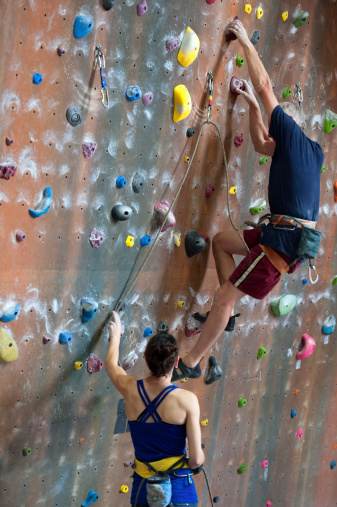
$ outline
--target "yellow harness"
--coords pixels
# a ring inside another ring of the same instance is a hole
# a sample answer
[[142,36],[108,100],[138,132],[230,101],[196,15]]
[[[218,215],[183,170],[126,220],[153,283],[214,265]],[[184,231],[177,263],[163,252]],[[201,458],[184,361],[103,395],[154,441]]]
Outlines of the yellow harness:
[[[159,472],[164,472],[170,469],[173,465],[182,460],[183,456],[177,457],[171,457],[160,460],[154,462],[150,462],[150,464],[153,468]],[[156,474],[155,472],[151,471],[148,466],[144,463],[140,461],[135,458],[135,472],[140,476],[146,479]],[[187,462],[185,463],[182,468],[180,464],[176,469],[188,468]]]

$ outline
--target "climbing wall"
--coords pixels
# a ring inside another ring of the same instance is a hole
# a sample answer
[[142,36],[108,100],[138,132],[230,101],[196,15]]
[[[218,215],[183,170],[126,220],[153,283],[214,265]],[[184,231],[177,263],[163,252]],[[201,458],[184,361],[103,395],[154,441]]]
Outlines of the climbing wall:
[[[237,42],[225,43],[224,27],[238,14],[251,36],[256,29],[262,34],[256,47],[271,77],[276,96],[282,102],[282,90],[288,86],[293,93],[286,100],[298,105],[294,86],[300,81],[309,136],[321,143],[325,156],[325,171],[321,176],[321,203],[318,227],[325,234],[316,265],[320,279],[316,285],[302,282],[308,278],[307,265],[285,278],[262,303],[245,297],[236,308],[242,315],[233,334],[225,333],[208,353],[215,355],[224,377],[208,387],[203,378],[181,385],[199,395],[202,420],[209,419],[201,431],[211,489],[221,506],[266,506],[268,499],[274,506],[329,507],[337,505],[337,471],[329,466],[337,457],[336,334],[324,336],[320,328],[328,316],[336,312],[336,287],[331,283],[337,274],[336,245],[336,131],[323,134],[325,108],[337,112],[336,59],[336,0],[252,3],[252,13],[245,13],[243,1],[217,0],[210,5],[204,0],[147,1],[148,11],[138,17],[136,0],[117,0],[110,11],[103,9],[101,0],[47,2],[39,0],[0,3],[1,76],[1,165],[18,167],[11,179],[0,179],[0,233],[1,247],[0,306],[3,329],[12,335],[18,347],[18,360],[0,363],[1,384],[0,451],[0,504],[7,507],[82,505],[91,488],[100,496],[96,505],[129,506],[132,470],[123,463],[134,456],[121,397],[113,387],[104,369],[89,374],[86,363],[93,354],[103,361],[107,348],[107,319],[138,271],[151,245],[140,247],[140,239],[147,234],[154,240],[159,228],[153,209],[158,201],[172,202],[188,166],[184,158],[192,155],[201,124],[206,119],[208,99],[207,72],[212,69],[214,80],[212,120],[219,126],[228,159],[230,187],[238,187],[229,204],[236,225],[251,217],[249,209],[257,199],[266,199],[270,161],[261,166],[249,137],[247,105],[241,97],[235,98],[229,92],[230,77],[248,78],[247,64],[237,67],[236,56],[245,57]],[[183,356],[197,339],[184,337],[185,318],[192,312],[209,310],[217,281],[209,240],[205,251],[189,259],[183,246],[186,232],[193,230],[212,238],[218,231],[231,228],[227,208],[227,188],[220,140],[213,126],[205,126],[187,178],[173,208],[177,224],[161,234],[150,257],[127,296],[121,318],[125,328],[121,344],[121,361],[134,350],[140,358],[129,373],[140,379],[146,372],[142,355],[146,345],[145,328],[155,330],[162,319],[179,340]],[[179,38],[179,45],[188,25],[197,33],[201,44],[197,59],[186,69],[177,62],[177,48],[167,52],[166,41]],[[190,91],[192,106],[191,114],[181,122],[173,123],[173,89],[182,84]],[[100,72],[95,59],[95,46],[102,43],[110,107],[102,106]],[[297,305],[287,316],[275,317],[269,303],[286,294],[296,295]],[[316,340],[316,351],[300,364],[295,359],[305,332]],[[72,35],[76,15],[92,17],[91,32],[80,40]],[[142,100],[128,101],[124,92],[130,85],[154,96],[151,104],[145,106]],[[99,306],[90,322],[82,323],[81,298],[92,298]],[[129,220],[114,221],[110,212],[117,203],[131,207],[133,214]],[[195,478],[201,506],[211,505],[203,476]],[[72,106],[82,115],[82,122],[74,127],[67,121],[66,112]],[[296,29],[291,19],[301,9],[309,11],[307,23]],[[105,237],[98,249],[88,241],[93,228]],[[144,179],[141,192],[135,194],[132,183],[136,173]],[[84,158],[82,144],[97,143],[97,151],[89,151],[90,158]],[[232,140],[243,132],[245,142],[237,148]],[[52,197],[38,205],[46,188],[51,188]],[[50,210],[34,219],[28,209],[46,211],[50,203]],[[181,233],[181,247],[175,246],[173,233]],[[257,351],[263,345],[268,353],[257,361]],[[118,189],[116,179],[123,175],[127,185]],[[204,190],[211,183],[215,192],[207,199]],[[32,82],[36,72],[43,77],[39,85]],[[236,472],[244,462],[248,469],[243,475]],[[187,138],[187,127],[195,128],[195,136]],[[134,247],[126,246],[127,236],[134,237]],[[263,18],[256,19],[257,7],[263,7]],[[248,401],[242,408],[237,407],[240,396]],[[209,357],[200,363],[205,374]],[[129,493],[119,492],[122,485],[129,486]],[[282,13],[289,10],[289,18],[283,22]],[[84,365],[76,371],[75,361]]]

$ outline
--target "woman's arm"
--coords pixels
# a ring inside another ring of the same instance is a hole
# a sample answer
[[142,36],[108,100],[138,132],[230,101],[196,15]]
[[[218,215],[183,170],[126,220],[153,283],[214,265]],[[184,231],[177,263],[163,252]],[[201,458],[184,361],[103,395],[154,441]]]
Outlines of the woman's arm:
[[200,409],[198,399],[193,393],[186,391],[183,392],[187,394],[185,402],[185,406],[187,409],[187,413],[186,428],[188,441],[189,455],[188,464],[189,468],[194,469],[198,467],[203,464],[205,458],[204,453],[201,447],[201,438],[200,415]]
[[105,359],[105,367],[108,374],[113,384],[118,391],[124,396],[126,395],[128,382],[133,380],[132,378],[128,377],[125,371],[118,365],[119,349],[121,333],[121,325],[119,316],[117,312],[113,312],[113,321],[110,321],[108,327],[109,329],[110,341],[109,345]]

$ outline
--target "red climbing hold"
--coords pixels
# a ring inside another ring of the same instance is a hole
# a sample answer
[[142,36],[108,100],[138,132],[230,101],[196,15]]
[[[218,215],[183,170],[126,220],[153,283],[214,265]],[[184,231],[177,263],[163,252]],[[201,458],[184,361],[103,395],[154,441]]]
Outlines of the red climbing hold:
[[237,76],[232,76],[230,83],[230,90],[233,95],[239,95],[239,93],[235,90],[238,88],[242,90],[246,89],[245,88],[243,81],[236,77]]
[[334,189],[335,193],[334,198],[335,202],[337,202],[337,181],[335,181],[334,184]]
[[63,48],[59,47],[57,48],[57,52],[59,56],[63,56],[65,54],[65,50]]
[[90,356],[87,363],[87,370],[89,373],[94,372],[99,372],[103,367],[103,362],[94,354]]
[[8,180],[13,176],[15,175],[17,167],[15,166],[10,166],[0,165],[0,178],[2,178]]
[[200,333],[203,327],[203,323],[194,318],[193,314],[191,314],[187,319],[185,326],[185,333],[186,337],[190,337]]
[[13,139],[12,139],[8,137],[6,137],[6,145],[9,146],[14,143]]
[[[228,42],[233,41],[237,39],[237,36],[232,32],[227,29],[225,33],[226,42]],[[239,19],[238,16],[236,16],[233,21]]]
[[216,0],[206,0],[206,3],[209,5],[213,4],[213,2],[214,4]]
[[205,191],[205,197],[207,198],[211,197],[215,190],[215,187],[211,184],[207,184]]
[[240,147],[242,144],[244,140],[244,136],[242,132],[240,135],[235,137],[234,139],[234,143],[236,147]]
[[43,343],[46,344],[50,342],[51,341],[51,337],[50,339],[49,337],[44,335],[43,338]]

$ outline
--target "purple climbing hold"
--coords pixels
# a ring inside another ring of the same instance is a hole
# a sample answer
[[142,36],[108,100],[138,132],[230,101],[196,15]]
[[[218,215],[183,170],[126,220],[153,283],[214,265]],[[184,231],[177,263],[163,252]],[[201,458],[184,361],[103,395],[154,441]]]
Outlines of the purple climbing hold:
[[13,144],[14,140],[8,137],[6,137],[6,145],[9,146],[12,144]]
[[59,47],[57,48],[57,52],[59,56],[63,56],[65,54],[65,50],[63,48]]
[[24,232],[20,231],[17,231],[16,234],[16,239],[19,243],[20,242],[24,241],[26,237]]
[[179,42],[179,38],[174,38],[170,40],[167,40],[166,43],[166,49],[169,53],[170,52],[178,47],[180,40]]
[[49,337],[44,335],[43,338],[43,343],[46,344],[50,342],[51,341],[51,337],[50,339]]
[[240,147],[244,141],[244,137],[243,133],[239,134],[241,135],[235,136],[234,141],[234,143],[236,147]]
[[[237,36],[232,32],[227,29],[225,33],[225,38],[227,43],[228,42],[233,41],[237,39]],[[238,16],[236,16],[233,21],[239,19]]]
[[214,185],[213,185],[209,183],[210,184],[207,184],[205,191],[205,196],[206,198],[210,198],[214,192],[215,190],[215,189]]
[[82,148],[83,154],[85,159],[91,158],[94,156],[97,146],[97,144],[95,143],[84,143],[83,145],[82,143]]
[[10,166],[0,165],[0,178],[2,178],[8,180],[13,176],[15,175],[17,168],[16,166]]
[[103,363],[96,355],[92,354],[89,358],[87,362],[87,371],[90,373],[95,372],[99,372],[103,367]]
[[236,90],[236,88],[238,88],[242,90],[245,90],[244,82],[235,76],[232,76],[230,83],[230,90],[233,95],[239,95],[239,94]]
[[127,467],[131,465],[132,464],[132,460],[128,459],[130,460],[128,460],[124,462],[124,466]]
[[146,106],[151,104],[153,99],[153,94],[151,92],[147,92],[149,93],[144,94],[142,98],[143,104],[146,105]]
[[99,248],[101,245],[104,239],[104,237],[103,233],[100,232],[93,228],[90,234],[89,240],[92,246],[92,247]]
[[137,5],[137,14],[138,16],[142,16],[148,9],[147,3],[146,0],[141,0],[143,1],[138,4]]

